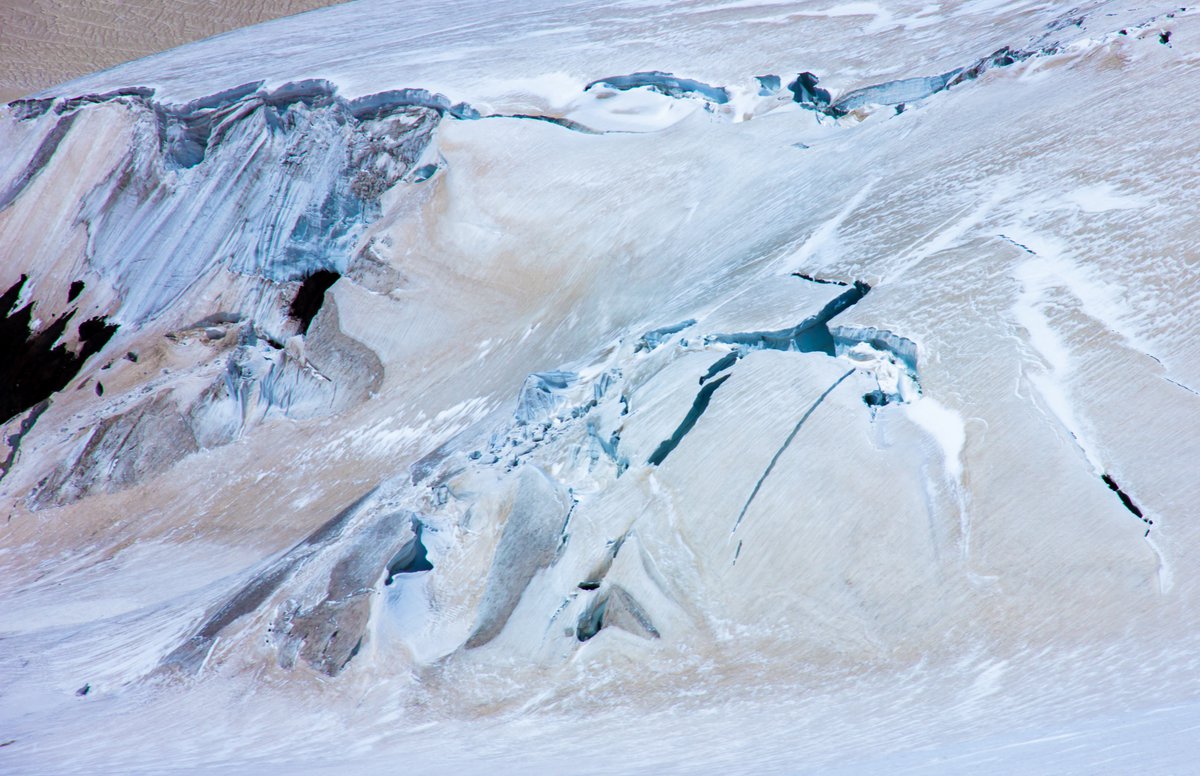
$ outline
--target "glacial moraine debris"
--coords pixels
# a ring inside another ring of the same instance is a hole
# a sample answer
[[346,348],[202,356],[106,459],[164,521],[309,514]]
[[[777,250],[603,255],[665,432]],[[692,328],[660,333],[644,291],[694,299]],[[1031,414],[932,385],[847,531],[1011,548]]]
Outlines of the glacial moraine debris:
[[186,456],[199,450],[193,430],[169,393],[160,393],[143,400],[123,412],[100,419],[90,431],[81,450],[60,463],[45,482],[30,495],[30,505],[34,508],[71,504],[93,493],[114,492],[139,484],[164,471]]
[[181,644],[162,661],[162,665],[177,668],[190,674],[200,670],[219,636],[241,618],[257,610],[312,556],[331,547],[347,530],[353,520],[374,496],[376,489],[372,489],[323,524],[281,556],[268,564],[208,615],[192,636]]
[[[328,552],[338,554],[328,576],[318,575],[315,581],[326,580],[315,604],[307,605],[303,598],[313,599],[311,594],[290,601],[283,606],[271,629],[278,647],[278,662],[282,668],[292,668],[297,658],[301,658],[312,668],[330,676],[339,674],[359,652],[364,641],[371,608],[371,600],[379,580],[386,570],[389,575],[385,583],[390,583],[396,574],[432,569],[426,558],[419,538],[420,524],[415,514],[403,511],[372,516],[337,543],[329,545]],[[313,589],[311,584],[300,587]]]

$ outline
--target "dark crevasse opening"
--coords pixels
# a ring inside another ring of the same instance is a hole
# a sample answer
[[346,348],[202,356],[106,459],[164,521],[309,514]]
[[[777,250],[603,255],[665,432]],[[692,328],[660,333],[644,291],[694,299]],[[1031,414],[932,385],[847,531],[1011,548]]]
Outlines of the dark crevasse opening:
[[300,323],[300,333],[306,334],[312,321],[322,307],[326,291],[340,278],[340,274],[334,271],[322,269],[314,272],[303,279],[301,286],[293,300],[289,310],[289,315]]
[[78,373],[88,358],[101,350],[117,330],[117,325],[99,317],[86,320],[78,326],[78,350],[73,352],[59,342],[76,312],[73,308],[37,331],[33,331],[33,302],[13,310],[28,279],[24,275],[0,297],[0,349],[0,423],[5,422],[43,401],[66,386]]
[[783,454],[792,443],[803,426],[821,404],[839,385],[853,374],[855,370],[851,369],[846,372],[823,392],[809,407],[796,423],[791,432],[776,452],[755,485],[738,516],[733,528],[735,532],[745,517],[751,505],[763,486],[767,478],[778,463]]
[[422,539],[423,527],[419,521],[413,524],[414,538],[395,554],[388,564],[385,585],[391,585],[397,575],[433,570],[433,564],[428,560],[427,551]]
[[702,385],[720,373],[735,365],[743,355],[742,351],[738,350],[734,350],[713,364],[699,379],[699,384]]
[[800,278],[804,280],[818,284],[845,286],[849,286],[850,283],[840,280],[824,278],[801,272],[793,272],[792,276]]
[[1153,521],[1145,517],[1141,509],[1135,504],[1131,498],[1115,481],[1109,474],[1102,474],[1102,480],[1118,497],[1126,509],[1141,520],[1148,525],[1152,525]]
[[894,395],[887,393],[880,389],[876,389],[863,395],[863,402],[870,407],[878,407],[887,405],[894,400]]
[[751,349],[763,349],[806,352],[819,352],[832,356],[836,355],[834,339],[828,325],[829,321],[857,303],[869,293],[871,286],[856,280],[853,285],[825,305],[822,310],[788,329],[776,331],[757,331],[710,335],[706,341],[738,345]]
[[787,87],[793,94],[794,102],[822,107],[829,107],[831,100],[831,96],[828,90],[821,88],[817,85],[820,79],[811,72],[802,72]]
[[857,281],[829,302],[818,312],[791,328],[778,331],[759,331],[712,335],[705,337],[707,343],[722,343],[738,346],[736,350],[714,363],[700,380],[702,388],[697,395],[689,412],[672,435],[661,443],[648,460],[649,465],[660,465],[690,431],[708,407],[713,394],[730,375],[726,374],[713,380],[716,375],[733,366],[746,350],[766,349],[786,351],[817,352],[835,356],[835,342],[829,327],[829,321],[857,303],[872,289],[866,282]]
[[696,323],[696,319],[688,319],[678,323],[652,330],[645,333],[635,347],[635,352],[652,351],[664,343],[673,335],[683,331]]
[[576,627],[576,637],[579,642],[585,642],[596,636],[603,627],[605,613],[608,603],[608,598],[603,598],[582,615]]
[[602,594],[587,607],[578,620],[575,630],[575,637],[580,642],[585,642],[593,638],[603,629],[611,626],[645,638],[657,639],[662,636],[641,604],[626,590],[619,586],[614,586],[609,592]]
[[648,460],[648,464],[656,466],[660,465],[696,424],[702,414],[707,410],[713,394],[730,376],[725,375],[704,385],[698,393],[688,413],[669,439],[664,440],[652,454]]
[[68,303],[73,302],[85,288],[84,282],[80,280],[76,280],[71,283],[68,292]]

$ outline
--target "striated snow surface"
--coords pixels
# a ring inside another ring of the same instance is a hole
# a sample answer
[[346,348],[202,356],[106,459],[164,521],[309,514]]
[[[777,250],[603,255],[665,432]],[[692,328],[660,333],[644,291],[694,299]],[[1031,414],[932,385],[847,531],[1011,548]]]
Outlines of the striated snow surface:
[[409,3],[362,0],[232,33],[93,75],[0,108],[0,334],[5,384],[0,436],[0,771],[16,773],[311,772],[1188,772],[1200,722],[1200,477],[1200,252],[1193,85],[1200,74],[1200,13],[1168,4],[988,2]]

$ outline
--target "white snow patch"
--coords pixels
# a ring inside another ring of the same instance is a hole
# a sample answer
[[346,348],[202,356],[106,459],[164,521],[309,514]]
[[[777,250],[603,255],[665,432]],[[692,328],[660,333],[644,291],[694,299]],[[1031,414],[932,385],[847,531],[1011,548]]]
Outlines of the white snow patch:
[[1002,201],[1011,197],[1018,189],[1017,181],[1013,177],[989,180],[984,188],[990,192],[973,210],[927,237],[919,241],[901,257],[899,265],[888,274],[899,276],[926,259],[957,244],[975,227],[981,224],[992,210]]
[[1017,266],[1014,276],[1022,284],[1022,290],[1012,309],[1014,318],[1027,332],[1029,345],[1040,357],[1045,365],[1045,371],[1028,374],[1028,380],[1041,396],[1047,407],[1074,439],[1095,471],[1101,474],[1104,470],[1099,453],[1087,442],[1066,386],[1066,379],[1072,368],[1070,351],[1051,326],[1042,308],[1044,296],[1053,285],[1058,276],[1053,270],[1052,263],[1035,257]]
[[644,87],[620,91],[601,84],[586,92],[571,103],[565,115],[569,119],[596,131],[609,132],[654,132],[668,128],[702,109],[702,102],[698,100],[673,98]]
[[1017,269],[1018,280],[1036,287],[1039,293],[1054,285],[1063,286],[1079,300],[1084,313],[1124,339],[1128,346],[1141,352],[1150,352],[1152,348],[1125,320],[1126,305],[1122,289],[1095,279],[1075,260],[1070,249],[1063,241],[1019,225],[1013,225],[1005,229],[1004,235],[1033,253],[1036,258]]
[[1137,209],[1150,205],[1149,201],[1142,197],[1135,195],[1121,194],[1110,182],[1096,185],[1078,188],[1066,195],[1066,199],[1084,212],[1095,213],[1117,210]]
[[479,93],[486,99],[508,102],[514,97],[528,96],[542,100],[551,108],[562,107],[577,99],[585,86],[585,82],[564,72],[553,72],[535,77],[523,78],[492,78],[482,80],[478,85]]
[[840,358],[848,360],[858,368],[871,372],[875,377],[880,390],[887,394],[898,395],[903,402],[911,402],[920,397],[919,390],[904,364],[900,363],[891,353],[876,348],[866,342],[859,342],[852,347],[838,354]]
[[946,407],[932,397],[924,396],[920,400],[904,406],[906,416],[931,436],[939,445],[942,450],[947,473],[956,481],[961,480],[962,470],[961,454],[965,443],[965,425],[959,413]]
[[1171,591],[1174,585],[1173,568],[1169,562],[1166,554],[1155,539],[1155,537],[1148,532],[1144,539],[1154,552],[1158,562],[1158,578],[1160,593],[1165,594]]

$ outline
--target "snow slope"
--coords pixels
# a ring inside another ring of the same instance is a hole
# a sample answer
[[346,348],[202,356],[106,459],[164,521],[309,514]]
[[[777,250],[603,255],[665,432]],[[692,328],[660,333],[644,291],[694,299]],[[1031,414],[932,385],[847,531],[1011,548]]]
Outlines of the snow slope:
[[362,0],[222,36],[59,86],[0,113],[0,313],[13,382],[0,489],[9,516],[1,536],[0,764],[15,771],[358,770],[710,771],[1187,770],[1197,714],[1196,456],[1200,377],[1192,331],[1199,306],[1190,96],[1195,12],[1104,1],[1062,12],[1037,3],[751,3],[409,4]]

